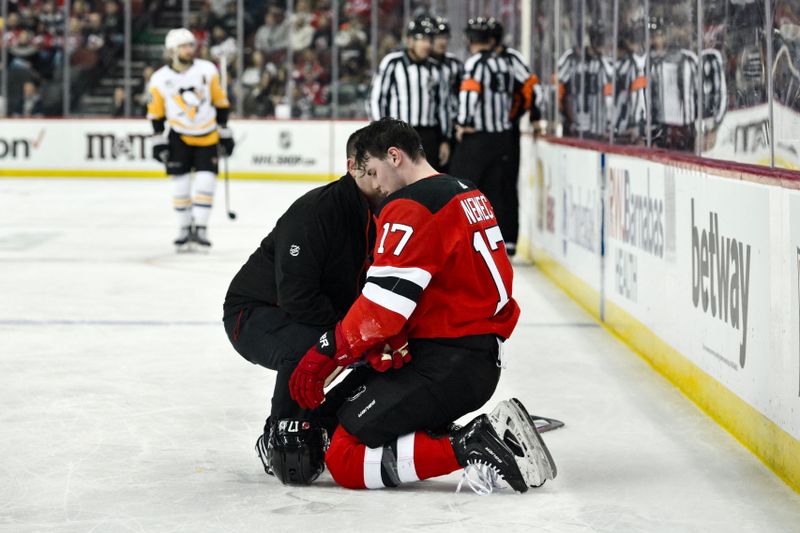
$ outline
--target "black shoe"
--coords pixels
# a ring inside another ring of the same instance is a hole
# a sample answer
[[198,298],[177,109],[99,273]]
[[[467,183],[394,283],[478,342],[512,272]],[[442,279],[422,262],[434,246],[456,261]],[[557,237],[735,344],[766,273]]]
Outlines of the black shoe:
[[270,461],[269,447],[271,446],[270,441],[270,436],[273,429],[272,419],[268,418],[265,424],[264,432],[258,437],[255,448],[264,468],[266,475],[274,475]]
[[[479,416],[464,427],[453,433],[450,438],[458,463],[465,468],[464,477],[461,481],[467,480],[471,488],[481,494],[491,493],[496,486],[496,477],[502,478],[516,491],[522,493],[528,491],[528,486],[516,461],[514,452],[505,444],[495,430],[488,416],[484,414]],[[478,480],[474,481],[469,477],[472,469],[478,473]]]
[[199,245],[203,247],[209,247],[213,244],[208,240],[207,234],[207,230],[206,226],[195,226],[192,235],[192,240]]

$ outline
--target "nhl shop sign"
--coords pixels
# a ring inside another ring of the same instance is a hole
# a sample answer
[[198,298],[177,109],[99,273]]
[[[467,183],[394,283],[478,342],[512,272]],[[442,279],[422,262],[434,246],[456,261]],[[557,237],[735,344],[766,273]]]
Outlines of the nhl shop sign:
[[695,213],[695,199],[691,198],[692,300],[694,307],[724,323],[741,334],[739,346],[739,366],[744,367],[746,359],[751,271],[751,245],[736,239],[720,227],[720,218],[718,213],[711,211],[708,215],[708,226],[703,228],[701,213]]

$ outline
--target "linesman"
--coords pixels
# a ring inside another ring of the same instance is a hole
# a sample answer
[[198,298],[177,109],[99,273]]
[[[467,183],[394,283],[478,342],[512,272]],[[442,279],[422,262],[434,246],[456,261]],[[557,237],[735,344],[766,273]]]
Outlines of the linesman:
[[422,140],[423,148],[429,160],[438,170],[450,160],[450,146],[448,140],[450,133],[450,113],[448,88],[443,81],[439,64],[431,58],[432,41],[436,32],[435,23],[430,17],[423,16],[410,21],[407,27],[406,48],[401,51],[389,53],[383,59],[373,80],[368,105],[368,113],[373,122],[385,117],[399,119],[411,125],[417,132]]
[[458,142],[451,167],[451,174],[471,180],[487,197],[493,206],[509,255],[513,255],[516,246],[514,225],[516,206],[507,193],[507,181],[516,180],[516,175],[512,167],[514,154],[511,115],[515,83],[526,84],[527,76],[516,77],[508,62],[497,54],[491,28],[487,19],[479,17],[468,21],[466,32],[471,56],[465,61],[465,71],[459,93],[459,109],[456,128],[456,138]]
[[[458,94],[464,70],[463,62],[455,55],[447,51],[449,46],[451,35],[451,28],[447,18],[437,17],[434,22],[435,26],[431,56],[439,64],[442,80],[446,88],[448,106],[447,139],[451,153],[454,146],[455,121],[458,113]],[[438,170],[444,173],[448,173],[449,165],[440,162]]]

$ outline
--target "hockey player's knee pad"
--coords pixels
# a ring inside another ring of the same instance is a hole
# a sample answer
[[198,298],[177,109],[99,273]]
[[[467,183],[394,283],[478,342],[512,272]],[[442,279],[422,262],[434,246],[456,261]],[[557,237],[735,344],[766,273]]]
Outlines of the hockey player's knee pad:
[[284,485],[306,485],[312,483],[324,471],[324,458],[328,442],[327,433],[321,426],[312,421],[293,419],[280,419],[277,423],[270,436],[270,445],[269,450],[271,467],[274,474]]

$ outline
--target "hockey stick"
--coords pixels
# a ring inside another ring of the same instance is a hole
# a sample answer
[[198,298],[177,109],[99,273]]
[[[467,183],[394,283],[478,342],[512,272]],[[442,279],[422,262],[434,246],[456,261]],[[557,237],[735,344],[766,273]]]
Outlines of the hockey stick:
[[225,194],[225,203],[227,214],[230,220],[234,220],[237,218],[237,214],[230,209],[229,175],[228,168],[228,156],[223,147],[223,164],[224,172]]
[[[223,159],[225,194],[225,203],[227,215],[230,220],[234,220],[237,218],[237,214],[230,209],[229,171],[228,170],[228,154],[224,147],[220,146]],[[227,59],[224,54],[220,56],[220,81],[224,92],[227,98]]]

